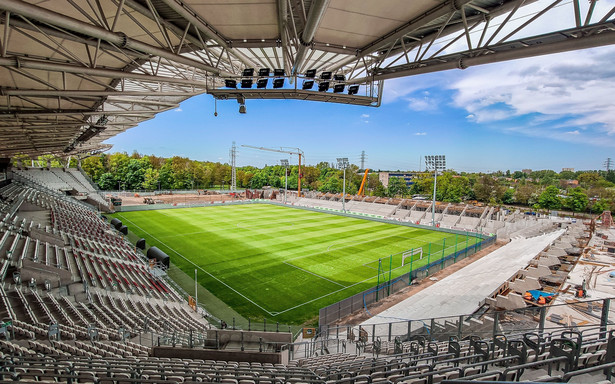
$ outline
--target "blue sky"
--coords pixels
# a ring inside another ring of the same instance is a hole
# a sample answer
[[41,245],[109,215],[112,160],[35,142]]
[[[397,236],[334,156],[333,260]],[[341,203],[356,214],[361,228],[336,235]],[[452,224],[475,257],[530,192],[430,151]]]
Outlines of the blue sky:
[[[107,141],[114,146],[110,152],[123,151],[169,157],[177,155],[199,160],[228,162],[230,146],[234,140],[239,148],[237,163],[241,166],[275,164],[287,155],[239,147],[243,144],[267,147],[299,147],[304,151],[309,165],[323,161],[334,162],[337,157],[348,157],[353,164],[360,164],[361,150],[367,154],[366,167],[378,170],[424,170],[422,155],[446,154],[448,168],[465,172],[531,169],[552,169],[559,172],[564,166],[578,170],[601,169],[607,157],[615,157],[615,99],[612,94],[615,87],[615,48],[605,47],[483,66],[385,81],[383,106],[377,108],[302,101],[246,100],[247,114],[239,114],[236,100],[217,102],[218,116],[214,118],[214,102],[211,96],[203,95],[187,100],[176,110],[163,113]],[[297,163],[297,156],[291,156],[291,163]]]

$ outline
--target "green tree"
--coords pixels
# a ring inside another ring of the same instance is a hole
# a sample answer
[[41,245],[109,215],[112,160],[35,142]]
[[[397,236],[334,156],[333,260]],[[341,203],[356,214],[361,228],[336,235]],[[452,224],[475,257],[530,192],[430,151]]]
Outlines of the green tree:
[[559,173],[559,178],[565,180],[574,180],[576,176],[575,172],[571,171],[563,171]]
[[106,168],[107,172],[110,172],[116,180],[124,182],[126,180],[127,166],[131,158],[125,153],[115,153],[108,156],[108,167]]
[[139,159],[131,158],[125,167],[125,176],[122,181],[126,184],[126,189],[139,189],[143,188],[143,184],[145,177],[146,170],[144,167],[142,162]]
[[595,200],[590,202],[588,208],[591,213],[595,215],[600,214],[605,210],[609,208],[610,203],[606,200],[601,199],[599,200]]
[[118,189],[119,187],[118,183],[114,177],[113,174],[109,173],[105,173],[103,174],[102,174],[97,183],[102,190],[111,190]]
[[586,194],[582,188],[578,187],[569,191],[567,197],[565,201],[565,205],[574,212],[581,212],[585,210],[589,204],[589,200]]
[[584,187],[585,189],[589,189],[599,187],[605,187],[608,182],[602,178],[598,172],[584,172],[579,174],[577,178],[579,182],[580,186]]
[[557,195],[559,195],[559,189],[555,186],[548,186],[540,195],[538,201],[538,205],[542,208],[552,210],[561,208],[561,198]]
[[160,168],[159,173],[160,189],[169,189],[173,188],[174,180],[174,176],[170,161],[171,160],[167,160],[164,165]]
[[495,203],[500,201],[506,189],[502,185],[498,184],[498,180],[489,175],[482,175],[477,182],[474,187],[474,193],[477,200],[489,203]]
[[374,188],[373,193],[374,196],[385,197],[387,193],[387,191],[383,185],[384,184],[380,183]]
[[408,195],[409,191],[404,179],[399,177],[392,177],[389,179],[389,183],[386,194],[387,196],[391,197]]
[[515,190],[511,188],[509,188],[508,187],[502,196],[501,202],[504,204],[513,204],[515,201]]
[[147,190],[154,190],[158,189],[158,187],[159,171],[152,168],[148,168],[145,172],[142,187]]
[[525,179],[527,175],[524,172],[520,171],[516,171],[512,173],[512,178],[517,179]]
[[535,185],[529,183],[525,183],[518,186],[515,191],[514,198],[516,203],[528,206],[532,205],[536,202],[537,198],[537,189]]
[[82,169],[91,177],[94,182],[97,182],[105,171],[103,160],[104,156],[92,156],[82,160],[81,165]]
[[320,192],[329,193],[340,193],[342,190],[342,182],[337,175],[333,175],[324,181],[324,183],[320,186],[319,190]]

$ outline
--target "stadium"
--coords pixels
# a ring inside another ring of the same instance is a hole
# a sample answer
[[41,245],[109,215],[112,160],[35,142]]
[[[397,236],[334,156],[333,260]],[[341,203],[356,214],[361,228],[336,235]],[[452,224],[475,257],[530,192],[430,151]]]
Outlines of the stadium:
[[[487,204],[436,201],[436,183],[446,166],[444,155],[424,157],[433,178],[433,199],[366,195],[367,169],[357,193],[346,193],[348,158],[337,159],[344,179],[342,194],[308,190],[301,169],[305,154],[298,148],[245,147],[298,156],[297,188],[237,188],[233,143],[230,188],[212,192],[198,189],[129,192],[100,190],[81,166],[87,159],[111,149],[108,140],[198,95],[208,94],[221,103],[238,102],[240,115],[246,113],[246,100],[295,100],[369,107],[381,106],[385,80],[614,44],[614,10],[574,1],[569,4],[572,25],[537,35],[530,25],[560,3],[541,2],[530,16],[516,17],[528,5],[521,1],[391,1],[386,8],[376,3],[314,0],[218,2],[156,0],[44,1],[3,0],[1,4],[0,106],[0,298],[0,370],[3,382],[130,383],[214,382],[232,384],[320,383],[557,382],[585,383],[612,382],[615,352],[611,304],[615,262],[614,230],[610,211],[577,218]],[[21,160],[44,155],[65,159],[61,167]],[[457,52],[447,49],[458,41],[467,41]]]

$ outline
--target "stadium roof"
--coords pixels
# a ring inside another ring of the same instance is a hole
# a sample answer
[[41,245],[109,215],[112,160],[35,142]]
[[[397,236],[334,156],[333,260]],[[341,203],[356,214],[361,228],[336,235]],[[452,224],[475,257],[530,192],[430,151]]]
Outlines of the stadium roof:
[[[562,6],[562,1],[484,0],[413,1],[403,0],[362,1],[350,0],[45,0],[1,0],[0,9],[0,156],[9,157],[18,154],[40,155],[48,153],[86,156],[109,148],[103,141],[165,111],[177,108],[180,102],[195,95],[208,93],[219,99],[236,99],[240,104],[251,98],[296,99],[378,106],[386,79],[519,58],[611,44],[615,42],[613,8],[596,15],[596,0],[569,2],[571,25],[565,29],[556,28],[536,36],[531,27],[543,20],[554,7]],[[302,89],[308,69],[316,72],[315,89]],[[323,71],[337,75],[318,91]],[[519,10],[528,4],[541,5],[521,18]],[[224,86],[224,79],[238,81],[238,88]],[[271,69],[271,76],[259,76],[259,69]],[[276,89],[271,89],[275,78],[284,79]],[[356,94],[347,94],[351,85],[359,85]],[[252,76],[242,76],[248,67],[256,70]],[[264,87],[256,88],[258,79],[268,79]],[[273,76],[274,68],[285,72]],[[242,88],[241,79],[249,81]]]

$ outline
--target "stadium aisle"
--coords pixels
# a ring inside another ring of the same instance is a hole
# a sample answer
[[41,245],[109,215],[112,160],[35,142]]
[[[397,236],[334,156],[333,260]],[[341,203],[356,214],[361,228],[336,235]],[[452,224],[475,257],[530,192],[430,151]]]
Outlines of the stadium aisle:
[[459,270],[401,302],[362,323],[362,325],[401,320],[425,319],[434,317],[455,316],[462,314],[469,314],[476,310],[480,302],[520,269],[524,268],[527,264],[547,246],[564,233],[564,229],[531,238],[518,238],[471,264]]

